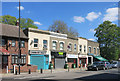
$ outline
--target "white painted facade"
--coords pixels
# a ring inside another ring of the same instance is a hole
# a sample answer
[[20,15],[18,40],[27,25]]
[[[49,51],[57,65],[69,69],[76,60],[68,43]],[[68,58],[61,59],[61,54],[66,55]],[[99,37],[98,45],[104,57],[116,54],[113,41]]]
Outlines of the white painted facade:
[[[47,31],[45,31],[37,29],[29,28],[28,37],[29,37],[28,46],[28,50],[43,50],[43,40],[47,40],[47,47],[46,54],[48,55],[49,53],[49,60],[50,58],[50,45],[49,47],[50,43],[49,45],[50,38],[50,35],[48,34],[44,34],[46,33],[50,33]],[[38,39],[38,47],[34,47],[34,38]],[[28,62],[30,65],[30,57],[29,55]],[[34,31],[34,32],[33,33],[33,31]]]

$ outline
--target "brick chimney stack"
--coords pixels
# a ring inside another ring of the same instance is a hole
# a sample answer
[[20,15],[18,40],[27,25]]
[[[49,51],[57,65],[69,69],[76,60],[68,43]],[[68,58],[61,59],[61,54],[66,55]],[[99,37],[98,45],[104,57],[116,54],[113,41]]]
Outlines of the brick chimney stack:
[[19,20],[16,21],[16,26],[19,26]]

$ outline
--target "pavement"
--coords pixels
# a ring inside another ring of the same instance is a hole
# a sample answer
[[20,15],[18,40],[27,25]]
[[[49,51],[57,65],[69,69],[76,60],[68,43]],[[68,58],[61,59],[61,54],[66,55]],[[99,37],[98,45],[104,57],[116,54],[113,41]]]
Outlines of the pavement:
[[77,69],[70,69],[69,73],[68,71],[61,71],[59,68],[58,72],[56,69],[53,73],[48,72],[50,73],[43,73],[43,74],[36,72],[37,73],[28,74],[24,73],[24,74],[17,75],[13,75],[10,77],[6,76],[8,77],[3,77],[3,81],[62,81],[60,80],[65,81],[63,80],[67,81],[65,80],[74,81],[107,81],[105,80],[114,81],[120,81],[120,76],[118,72],[118,69],[117,68],[113,69],[106,70],[92,71],[87,71],[84,69],[81,70],[80,68],[75,68]]

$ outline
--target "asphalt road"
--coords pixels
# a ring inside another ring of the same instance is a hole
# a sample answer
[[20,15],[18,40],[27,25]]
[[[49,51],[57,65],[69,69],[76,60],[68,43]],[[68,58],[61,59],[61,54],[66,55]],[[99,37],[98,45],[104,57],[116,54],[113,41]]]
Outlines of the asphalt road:
[[109,69],[111,70],[107,70],[103,71],[105,70],[93,71],[83,71],[69,72],[51,73],[53,74],[41,74],[35,73],[37,74],[32,74],[28,75],[28,74],[23,76],[19,76],[7,78],[5,78],[1,81],[62,81],[60,80],[65,81],[63,80],[67,81],[65,80],[74,81],[72,80],[77,81],[107,81],[105,80],[114,81],[120,81],[120,76],[118,72],[118,69]]

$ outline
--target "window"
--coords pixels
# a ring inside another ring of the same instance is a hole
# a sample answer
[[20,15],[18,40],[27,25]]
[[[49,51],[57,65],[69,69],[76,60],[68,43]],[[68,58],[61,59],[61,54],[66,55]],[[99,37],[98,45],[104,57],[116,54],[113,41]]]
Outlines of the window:
[[38,39],[35,38],[34,41],[34,47],[38,47]]
[[84,52],[86,52],[86,46],[84,46]]
[[96,54],[96,48],[94,48],[94,54]]
[[0,45],[4,46],[5,44],[5,39],[1,39],[3,40],[0,40]]
[[82,52],[82,45],[80,45],[80,47],[79,51]]
[[43,49],[46,50],[47,50],[47,40],[43,40]]
[[[17,64],[18,62],[18,55],[12,55],[12,62],[13,64]],[[22,55],[20,60],[21,64],[25,64],[26,62],[26,56],[24,55]]]
[[46,56],[46,64],[50,63],[49,62],[49,58],[50,57]]
[[77,47],[76,43],[75,45],[74,43],[74,51],[76,51]]
[[69,51],[72,51],[72,44],[70,42],[68,47]]
[[21,47],[25,48],[25,41],[21,41]]
[[15,47],[16,43],[15,44],[15,40],[12,40],[12,47]]
[[53,41],[52,46],[53,50],[56,50],[57,48],[57,42],[55,41]]
[[97,54],[99,54],[99,48],[97,48]]
[[62,42],[60,42],[60,50],[64,50],[64,43]]
[[91,53],[91,47],[89,47],[89,53]]

